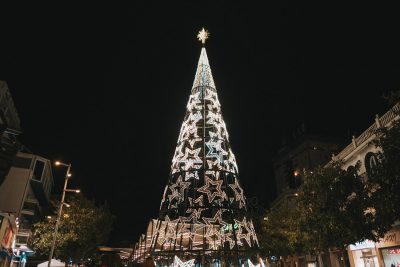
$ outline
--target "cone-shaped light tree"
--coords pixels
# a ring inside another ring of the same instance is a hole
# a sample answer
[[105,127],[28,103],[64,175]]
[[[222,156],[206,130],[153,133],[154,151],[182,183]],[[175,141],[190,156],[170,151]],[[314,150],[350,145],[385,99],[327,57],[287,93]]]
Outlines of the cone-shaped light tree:
[[[246,200],[239,180],[237,164],[229,143],[229,137],[222,115],[219,100],[204,45],[201,52],[194,81],[188,103],[186,114],[180,132],[172,163],[170,176],[161,201],[159,220],[152,241],[152,254],[156,262],[162,265],[185,266],[219,264],[225,266],[247,264],[249,253],[252,249],[259,247],[252,221],[246,217]],[[208,32],[203,29],[198,36],[203,43],[208,36]]]

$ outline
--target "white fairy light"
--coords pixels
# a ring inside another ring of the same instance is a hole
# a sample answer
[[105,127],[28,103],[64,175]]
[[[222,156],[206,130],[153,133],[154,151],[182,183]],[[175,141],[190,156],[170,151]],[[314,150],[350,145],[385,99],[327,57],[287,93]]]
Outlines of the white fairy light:
[[195,178],[193,179],[199,180],[199,178],[198,171],[192,171],[190,172],[186,172],[185,177],[185,181],[189,180],[191,178]]
[[[204,207],[203,198],[203,194],[196,199],[194,200],[193,198],[189,197],[188,198],[189,204],[190,206],[191,207],[186,210],[186,213],[191,213],[195,211],[199,214],[201,214],[201,210],[202,211],[206,209],[201,207]],[[196,205],[196,209],[195,207]]]
[[194,263],[195,259],[194,259],[184,262],[181,260],[175,255],[173,265],[172,263],[171,267],[190,267],[194,266]]
[[[248,223],[246,217],[244,217],[242,221],[241,221],[234,219],[235,223],[239,225],[239,228],[236,234],[238,240],[245,239],[247,243],[251,248],[252,244],[251,239],[253,236],[254,230],[255,229],[250,227],[249,222]],[[244,234],[243,231],[243,230],[245,230]]]
[[239,203],[239,208],[241,208],[245,207],[245,197],[243,193],[243,190],[239,184],[237,178],[235,178],[235,183],[233,184],[229,184],[229,186],[234,192],[236,201],[240,202]]
[[[223,181],[221,180],[213,181],[209,178],[206,176],[205,178],[206,182],[207,183],[203,186],[197,189],[197,191],[203,193],[207,194],[208,200],[210,204],[216,197],[220,197],[223,198],[224,196],[223,192],[221,189],[221,188]],[[211,186],[215,186],[214,188]],[[213,190],[214,192],[211,191]]]
[[170,193],[169,198],[170,202],[175,199],[179,200],[178,201],[178,203],[182,202],[184,199],[184,192],[186,188],[188,188],[191,183],[189,182],[183,182],[182,180],[182,176],[179,176],[176,182],[176,183],[170,185],[169,188],[171,191],[171,195]]

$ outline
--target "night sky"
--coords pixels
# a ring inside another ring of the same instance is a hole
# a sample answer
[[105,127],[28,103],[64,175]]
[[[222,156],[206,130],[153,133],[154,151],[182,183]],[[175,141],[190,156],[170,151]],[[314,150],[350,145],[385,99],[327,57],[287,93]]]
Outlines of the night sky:
[[[372,123],[375,114],[383,114],[388,107],[381,94],[400,88],[400,66],[399,17],[395,7],[376,2],[372,5],[344,3],[334,6],[327,3],[282,0],[235,3],[231,1],[183,1],[137,2],[128,6],[114,4],[102,5],[41,5],[37,3],[27,6],[0,6],[0,79],[7,81],[21,120],[23,133],[19,138],[32,152],[52,160],[58,159],[72,164],[74,179],[70,187],[79,186],[87,197],[108,202],[117,218],[110,244],[118,244],[123,240],[135,243],[150,219],[157,216],[163,190],[168,178],[171,162],[202,46],[196,39],[196,34],[204,25],[211,35],[206,47],[233,150],[237,158],[241,181],[247,197],[257,197],[260,203],[266,206],[275,196],[274,181],[271,160],[285,133],[303,121],[320,132],[349,141],[352,134],[359,134]],[[55,176],[58,186],[63,179],[63,171],[57,170]]]

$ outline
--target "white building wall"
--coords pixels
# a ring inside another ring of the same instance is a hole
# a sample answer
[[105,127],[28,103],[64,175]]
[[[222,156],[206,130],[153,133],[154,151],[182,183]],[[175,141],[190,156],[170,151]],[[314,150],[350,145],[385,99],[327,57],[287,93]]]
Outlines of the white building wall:
[[31,170],[27,169],[16,168],[12,167],[7,175],[5,180],[0,188],[0,210],[4,212],[9,212],[19,214],[25,200],[26,194],[30,185],[29,186],[29,182],[31,174]]

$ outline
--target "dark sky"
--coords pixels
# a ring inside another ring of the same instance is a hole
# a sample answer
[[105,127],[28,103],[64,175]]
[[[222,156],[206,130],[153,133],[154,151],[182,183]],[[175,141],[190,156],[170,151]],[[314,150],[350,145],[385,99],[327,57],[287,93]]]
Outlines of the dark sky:
[[[100,201],[108,201],[117,219],[112,242],[128,240],[133,243],[144,230],[149,219],[157,216],[163,190],[169,174],[171,161],[193,80],[201,46],[195,39],[197,32],[203,26],[210,30],[211,36],[206,46],[232,147],[237,159],[242,183],[247,197],[257,197],[263,205],[274,198],[274,182],[271,169],[271,158],[285,131],[303,120],[321,131],[340,138],[347,138],[352,134],[358,134],[372,123],[375,113],[383,114],[388,107],[381,97],[382,93],[400,88],[399,18],[396,7],[376,2],[372,5],[364,3],[329,3],[281,0],[236,3],[232,1],[183,1],[137,2],[128,6],[114,4],[100,5],[42,5],[35,3],[28,6],[0,6],[0,78],[7,81],[21,119],[23,133],[19,139],[36,154],[73,163],[74,185],[81,187],[85,195]],[[55,179],[61,182],[63,173],[56,172]]]

